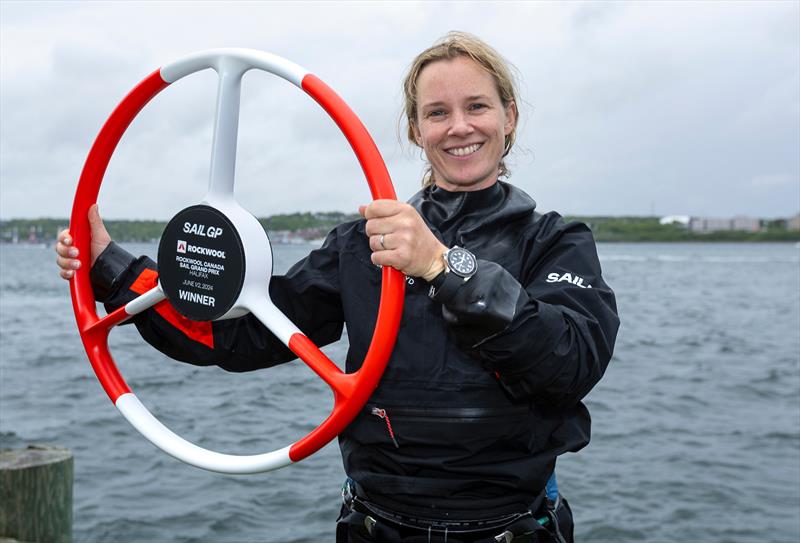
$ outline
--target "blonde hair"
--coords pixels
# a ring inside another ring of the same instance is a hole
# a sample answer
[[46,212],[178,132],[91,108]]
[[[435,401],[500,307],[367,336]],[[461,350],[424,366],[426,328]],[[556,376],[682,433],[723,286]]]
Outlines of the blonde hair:
[[[468,57],[488,72],[494,80],[503,106],[507,107],[511,104],[517,104],[517,84],[510,70],[511,65],[493,48],[472,34],[458,31],[451,31],[432,46],[420,53],[413,61],[403,82],[404,102],[404,109],[401,115],[405,117],[407,124],[407,138],[413,144],[419,146],[414,130],[417,125],[418,104],[417,95],[417,81],[420,73],[425,66],[440,60],[450,60],[460,57]],[[515,115],[513,129],[505,137],[503,158],[509,153],[514,144],[519,115]],[[422,179],[423,188],[435,183],[434,174],[429,164]],[[502,157],[499,163],[499,175],[507,177],[511,174]]]

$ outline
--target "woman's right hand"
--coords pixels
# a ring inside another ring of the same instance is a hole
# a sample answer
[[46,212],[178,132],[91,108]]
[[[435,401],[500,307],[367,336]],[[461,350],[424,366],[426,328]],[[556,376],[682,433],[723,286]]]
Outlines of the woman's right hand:
[[[74,276],[74,271],[80,268],[82,264],[78,250],[73,246],[74,241],[68,229],[60,232],[58,236],[58,240],[55,248],[57,255],[56,261],[60,269],[60,274],[62,278],[68,280]],[[91,264],[92,266],[98,257],[112,241],[110,236],[107,231],[99,214],[97,204],[95,204],[89,209],[88,216],[91,232]]]

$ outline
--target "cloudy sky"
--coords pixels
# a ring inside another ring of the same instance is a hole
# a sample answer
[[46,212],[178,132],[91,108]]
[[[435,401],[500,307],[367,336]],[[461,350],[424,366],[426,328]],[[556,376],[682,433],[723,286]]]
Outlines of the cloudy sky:
[[[126,92],[153,70],[194,51],[222,47],[243,47],[269,51],[301,64],[324,80],[350,104],[377,141],[401,198],[407,199],[418,189],[422,163],[419,151],[398,141],[397,122],[401,100],[399,85],[410,60],[449,29],[469,30],[493,45],[518,68],[523,98],[521,134],[511,160],[512,180],[535,198],[541,209],[571,214],[753,216],[780,217],[800,212],[800,5],[797,1],[637,3],[587,2],[552,3],[472,2],[307,2],[2,2],[0,17],[0,217],[68,216],[83,161],[101,125]],[[353,211],[370,197],[365,180],[345,140],[315,103],[291,85],[260,71],[244,77],[236,184],[237,197],[256,215],[311,210]],[[201,199],[207,184],[217,76],[207,70],[185,78],[165,90],[135,119],[114,155],[100,194],[101,213],[112,218],[166,218]]]

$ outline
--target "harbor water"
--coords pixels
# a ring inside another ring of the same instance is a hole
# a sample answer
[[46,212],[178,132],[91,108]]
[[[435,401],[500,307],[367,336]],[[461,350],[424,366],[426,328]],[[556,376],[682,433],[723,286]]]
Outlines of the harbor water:
[[[559,459],[558,480],[575,513],[578,542],[795,542],[800,540],[800,247],[790,244],[600,244],[599,250],[606,280],[616,290],[622,324],[613,360],[603,380],[585,400],[593,416],[592,443],[582,451]],[[74,534],[75,542],[332,542],[344,475],[336,442],[299,464],[273,473],[242,476],[219,475],[188,466],[157,450],[127,423],[106,397],[93,374],[77,334],[66,282],[58,278],[52,248],[0,245],[0,447],[15,448],[34,443],[69,447],[75,455]],[[224,453],[253,454],[283,447],[304,435],[328,414],[333,399],[326,386],[302,363],[294,362],[268,370],[243,374],[173,362],[144,343],[131,325],[113,330],[110,346],[123,375],[145,405],[169,427],[191,441]],[[275,246],[276,272],[281,272],[310,250],[311,246]],[[334,361],[343,362],[347,337],[324,350]],[[127,246],[133,253],[155,253],[155,245]]]

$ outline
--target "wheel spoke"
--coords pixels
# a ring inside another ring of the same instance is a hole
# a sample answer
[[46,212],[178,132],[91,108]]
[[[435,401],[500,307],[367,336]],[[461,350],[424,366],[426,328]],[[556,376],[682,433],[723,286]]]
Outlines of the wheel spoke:
[[270,302],[264,302],[253,307],[248,308],[262,323],[286,345],[332,389],[337,402],[352,397],[355,383],[355,375],[346,374],[317,347],[312,341],[299,330],[295,324]]
[[131,317],[146,310],[167,298],[160,286],[156,286],[123,306],[112,312],[88,326],[84,331],[89,332],[101,329],[106,331],[119,324],[127,320]]
[[325,382],[330,386],[334,393],[337,403],[352,396],[355,384],[355,375],[346,374],[332,361],[306,336],[300,333],[292,336],[289,345],[290,349]]
[[222,58],[219,63],[217,69],[219,78],[215,124],[212,147],[209,185],[207,199],[211,201],[221,199],[230,199],[233,194],[234,179],[238,134],[238,128],[242,77],[247,68],[234,58]]

